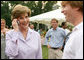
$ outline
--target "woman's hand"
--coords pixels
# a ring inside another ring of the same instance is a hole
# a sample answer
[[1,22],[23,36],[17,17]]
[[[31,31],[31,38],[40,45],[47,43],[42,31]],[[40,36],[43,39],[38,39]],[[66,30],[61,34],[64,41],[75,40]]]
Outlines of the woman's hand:
[[19,29],[17,21],[17,19],[15,19],[12,21],[12,25],[15,31],[17,32]]

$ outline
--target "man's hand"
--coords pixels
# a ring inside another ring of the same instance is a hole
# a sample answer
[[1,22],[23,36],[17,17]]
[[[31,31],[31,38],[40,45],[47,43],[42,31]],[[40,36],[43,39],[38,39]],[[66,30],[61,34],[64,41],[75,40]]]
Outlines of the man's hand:
[[46,46],[49,48],[52,46],[48,45]]

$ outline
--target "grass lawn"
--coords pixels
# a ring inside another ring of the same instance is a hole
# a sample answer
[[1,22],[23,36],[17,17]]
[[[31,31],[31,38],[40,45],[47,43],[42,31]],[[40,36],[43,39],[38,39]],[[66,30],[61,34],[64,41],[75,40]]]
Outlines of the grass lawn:
[[48,59],[48,50],[47,46],[44,46],[43,44],[42,49],[42,53],[43,59]]

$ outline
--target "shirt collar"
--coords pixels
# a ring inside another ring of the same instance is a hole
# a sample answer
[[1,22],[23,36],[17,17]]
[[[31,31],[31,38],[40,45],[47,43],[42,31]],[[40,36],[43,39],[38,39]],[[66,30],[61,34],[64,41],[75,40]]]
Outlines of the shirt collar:
[[33,32],[33,30],[29,28],[28,27],[28,32],[31,33]]
[[[58,28],[57,26],[56,31]],[[52,30],[54,30],[53,27]]]
[[82,26],[83,28],[83,22],[81,22],[81,23],[74,27],[73,30],[73,31],[81,29]]
[[[28,27],[28,33],[32,33],[34,31]],[[18,32],[22,33],[21,32],[20,29]]]
[[[28,35],[27,39],[30,40],[30,37],[33,31],[34,30],[32,30],[29,28],[28,27],[27,37]],[[23,40],[23,36],[21,32],[20,31],[17,33],[21,34],[19,35],[20,37],[19,38],[24,41],[26,40]]]

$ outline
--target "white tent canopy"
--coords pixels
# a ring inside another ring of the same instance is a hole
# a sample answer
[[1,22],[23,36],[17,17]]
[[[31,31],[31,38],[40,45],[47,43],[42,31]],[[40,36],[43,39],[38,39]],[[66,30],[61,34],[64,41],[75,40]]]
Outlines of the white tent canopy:
[[52,18],[56,18],[59,22],[59,20],[64,20],[65,22],[65,16],[64,16],[62,12],[61,14],[61,9],[56,9],[58,10],[55,10],[48,12],[38,15],[31,17],[30,16],[30,21],[31,21],[44,24],[49,25],[50,22]]
[[47,20],[49,21],[53,18],[57,18],[55,19],[61,20],[61,19],[65,20],[65,16],[64,16],[62,12],[61,14],[61,9],[56,9],[58,10],[55,10],[48,12],[38,15],[31,17],[30,16],[30,21],[39,20]]

